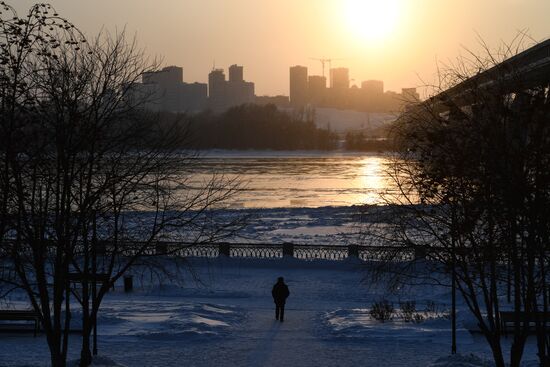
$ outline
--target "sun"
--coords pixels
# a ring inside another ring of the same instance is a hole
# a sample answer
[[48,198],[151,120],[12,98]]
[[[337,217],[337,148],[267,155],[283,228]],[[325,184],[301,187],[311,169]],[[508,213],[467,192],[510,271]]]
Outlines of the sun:
[[345,0],[345,5],[344,10],[345,14],[344,19],[350,31],[355,35],[365,41],[384,41],[398,26],[399,21],[402,9],[402,0]]

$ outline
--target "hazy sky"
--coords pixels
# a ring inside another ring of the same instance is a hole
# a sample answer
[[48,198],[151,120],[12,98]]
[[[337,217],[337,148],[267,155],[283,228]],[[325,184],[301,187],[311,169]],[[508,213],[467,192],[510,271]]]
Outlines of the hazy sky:
[[[458,56],[463,46],[477,47],[476,34],[480,34],[490,45],[497,45],[502,40],[509,40],[521,29],[528,29],[530,36],[539,41],[550,37],[550,0],[50,0],[60,14],[74,23],[90,36],[103,27],[109,30],[125,28],[131,33],[137,35],[139,43],[152,55],[162,56],[166,65],[178,65],[183,67],[185,81],[206,81],[214,62],[225,69],[234,62],[245,66],[245,79],[256,83],[256,95],[288,94],[288,67],[297,64],[308,66],[311,74],[321,74],[321,64],[309,58],[343,58],[333,62],[333,66],[347,66],[358,85],[362,79],[384,79],[386,89],[393,90],[422,84],[420,78],[430,82],[434,77],[436,60],[446,60]],[[7,0],[22,13],[35,1],[22,0]]]

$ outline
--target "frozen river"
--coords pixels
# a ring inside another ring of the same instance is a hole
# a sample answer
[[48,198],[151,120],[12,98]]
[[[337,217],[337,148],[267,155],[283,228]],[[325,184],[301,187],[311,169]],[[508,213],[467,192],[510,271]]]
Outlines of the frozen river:
[[193,172],[197,174],[193,180],[202,181],[214,174],[222,174],[229,179],[238,177],[244,187],[229,203],[230,208],[311,208],[331,206],[348,206],[362,204],[378,204],[384,201],[380,196],[396,193],[396,184],[387,172],[390,164],[390,158],[382,154],[294,152],[207,152]]

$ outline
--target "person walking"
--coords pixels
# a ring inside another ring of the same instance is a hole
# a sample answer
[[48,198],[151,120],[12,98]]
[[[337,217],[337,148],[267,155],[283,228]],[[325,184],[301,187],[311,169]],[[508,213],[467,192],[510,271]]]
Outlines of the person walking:
[[275,311],[275,316],[276,320],[284,321],[284,312],[286,300],[290,293],[288,287],[284,282],[284,277],[279,277],[276,284],[273,286],[272,293],[273,299],[276,306]]

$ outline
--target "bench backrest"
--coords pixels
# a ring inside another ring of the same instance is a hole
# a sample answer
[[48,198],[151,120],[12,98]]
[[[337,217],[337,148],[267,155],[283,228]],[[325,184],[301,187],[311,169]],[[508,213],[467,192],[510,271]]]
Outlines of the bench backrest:
[[35,311],[29,310],[0,310],[0,318],[5,318],[3,319],[10,318],[19,318],[23,317],[34,318],[39,317],[39,313]]
[[[519,315],[520,320],[523,322],[529,322],[546,321],[550,322],[550,312],[528,312],[530,313],[521,312]],[[500,311],[500,318],[502,322],[514,322],[516,319],[516,313],[512,311]]]

